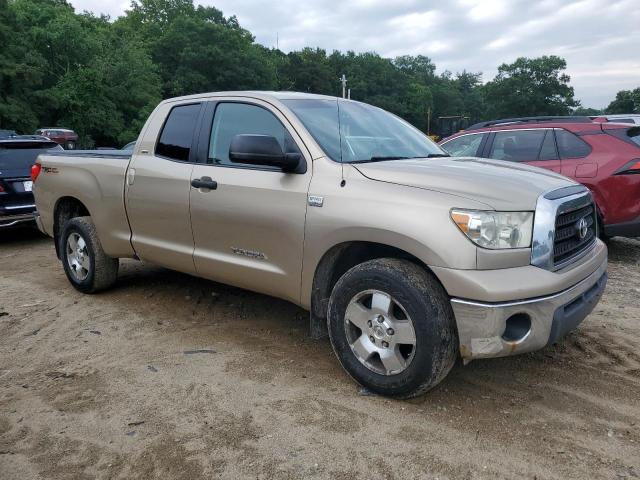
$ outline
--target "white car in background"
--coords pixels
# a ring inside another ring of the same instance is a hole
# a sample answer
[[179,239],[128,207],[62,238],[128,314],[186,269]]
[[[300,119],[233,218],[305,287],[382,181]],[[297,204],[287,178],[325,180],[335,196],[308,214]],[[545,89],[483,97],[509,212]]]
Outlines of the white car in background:
[[626,123],[631,124],[640,125],[640,114],[616,114],[612,115],[604,115],[593,117],[591,118],[596,121],[606,119],[606,121],[616,123]]

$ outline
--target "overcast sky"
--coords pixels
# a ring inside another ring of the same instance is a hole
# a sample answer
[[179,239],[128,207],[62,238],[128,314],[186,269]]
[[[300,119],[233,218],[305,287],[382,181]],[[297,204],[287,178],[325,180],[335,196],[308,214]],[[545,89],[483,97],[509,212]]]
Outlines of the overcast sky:
[[[374,51],[386,57],[423,54],[432,58],[439,72],[445,70],[482,72],[484,81],[492,79],[499,64],[512,61],[521,56],[560,55],[566,59],[576,96],[584,106],[600,108],[606,106],[619,90],[640,87],[640,0],[341,0],[196,0],[197,3],[216,6],[227,16],[236,15],[242,25],[256,35],[256,41],[270,47],[275,47],[277,38],[280,49],[286,52],[308,46],[334,50]],[[128,0],[70,0],[78,11],[87,10],[117,17],[130,5]]]

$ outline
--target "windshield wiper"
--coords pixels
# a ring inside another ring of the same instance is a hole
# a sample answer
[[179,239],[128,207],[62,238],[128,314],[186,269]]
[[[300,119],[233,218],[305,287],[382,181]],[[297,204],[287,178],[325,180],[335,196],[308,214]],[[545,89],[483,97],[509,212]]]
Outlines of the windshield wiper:
[[368,159],[356,160],[348,163],[363,163],[376,162],[392,160],[398,160],[407,159],[410,157],[402,156],[373,156]]
[[393,160],[400,160],[413,159],[426,158],[447,157],[451,156],[447,154],[434,153],[423,156],[372,156],[370,159],[358,160],[349,163],[366,163],[386,161]]

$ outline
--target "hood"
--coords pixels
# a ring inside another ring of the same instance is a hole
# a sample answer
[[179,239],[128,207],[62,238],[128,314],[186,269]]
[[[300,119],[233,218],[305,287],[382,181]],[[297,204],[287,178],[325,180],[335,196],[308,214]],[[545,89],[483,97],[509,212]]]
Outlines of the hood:
[[514,211],[519,210],[534,210],[538,198],[542,193],[575,184],[572,180],[548,170],[516,163],[480,158],[453,157],[445,158],[397,160],[381,162],[358,164],[353,166],[369,179],[437,191],[463,197],[484,203],[497,210]]

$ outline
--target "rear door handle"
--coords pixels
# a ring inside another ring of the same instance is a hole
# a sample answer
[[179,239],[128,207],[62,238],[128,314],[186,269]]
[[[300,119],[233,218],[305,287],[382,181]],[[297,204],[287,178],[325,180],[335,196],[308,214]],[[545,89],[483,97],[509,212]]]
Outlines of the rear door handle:
[[206,176],[199,179],[195,179],[191,180],[191,186],[194,188],[202,189],[217,190],[217,182],[210,177]]

